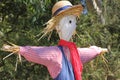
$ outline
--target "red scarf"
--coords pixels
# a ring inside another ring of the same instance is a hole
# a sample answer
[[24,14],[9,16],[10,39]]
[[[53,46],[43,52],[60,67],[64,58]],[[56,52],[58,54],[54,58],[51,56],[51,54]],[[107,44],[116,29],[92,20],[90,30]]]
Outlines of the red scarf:
[[76,45],[72,42],[69,42],[61,39],[59,42],[59,45],[62,46],[68,47],[70,51],[70,56],[72,63],[73,71],[74,69],[75,80],[82,80],[81,73],[82,75],[82,65],[79,54],[77,50],[77,49]]

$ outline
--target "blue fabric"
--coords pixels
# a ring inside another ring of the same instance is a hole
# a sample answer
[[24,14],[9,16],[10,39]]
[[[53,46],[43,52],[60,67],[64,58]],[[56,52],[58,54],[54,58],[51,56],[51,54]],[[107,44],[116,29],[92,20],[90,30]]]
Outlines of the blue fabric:
[[83,7],[84,8],[82,13],[86,15],[88,12],[86,4],[86,0],[80,0],[81,3]]
[[56,11],[55,12],[53,15],[53,16],[57,15],[60,11],[67,9],[71,7],[71,5],[68,5],[60,8]]
[[71,63],[68,61],[64,53],[62,46],[58,46],[59,48],[62,52],[62,69],[60,73],[54,80],[75,80],[75,79],[72,67]]

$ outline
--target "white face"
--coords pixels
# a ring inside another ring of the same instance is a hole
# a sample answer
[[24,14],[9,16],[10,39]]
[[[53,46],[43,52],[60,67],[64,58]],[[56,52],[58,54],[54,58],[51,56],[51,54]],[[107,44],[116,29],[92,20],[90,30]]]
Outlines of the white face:
[[57,27],[56,25],[56,29],[59,35],[60,39],[66,40],[69,41],[72,36],[74,31],[75,31],[76,27],[76,16],[72,15],[68,15],[70,16],[66,16],[61,19],[58,25]]

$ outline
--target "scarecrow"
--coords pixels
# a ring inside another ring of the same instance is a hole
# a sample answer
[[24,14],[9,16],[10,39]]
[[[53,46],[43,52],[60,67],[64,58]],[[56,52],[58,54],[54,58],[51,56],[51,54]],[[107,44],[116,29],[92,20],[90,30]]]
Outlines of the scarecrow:
[[59,1],[53,6],[52,11],[52,15],[53,17],[47,22],[47,26],[44,30],[44,34],[42,37],[55,29],[58,33],[60,39],[58,43],[58,46],[18,46],[14,45],[12,46],[8,45],[4,45],[2,49],[5,51],[13,52],[22,55],[27,60],[31,62],[32,62],[46,66],[51,76],[54,80],[82,80],[81,73],[82,75],[83,64],[91,60],[101,53],[107,52],[107,50],[106,48],[102,48],[95,46],[91,46],[88,48],[77,48],[75,44],[76,43],[70,42],[70,40],[76,28],[76,19],[81,13],[83,9],[81,5],[77,5],[73,6],[69,1]]

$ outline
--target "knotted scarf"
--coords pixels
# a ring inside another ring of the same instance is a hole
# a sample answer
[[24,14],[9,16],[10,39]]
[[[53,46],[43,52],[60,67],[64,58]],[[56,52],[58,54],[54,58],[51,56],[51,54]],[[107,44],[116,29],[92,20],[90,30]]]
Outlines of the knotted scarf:
[[81,73],[82,75],[82,65],[79,54],[77,50],[77,49],[76,45],[72,42],[67,41],[60,39],[62,40],[60,40],[58,45],[60,46],[64,46],[69,48],[70,53],[70,57],[73,69],[75,78],[75,80],[82,80]]

